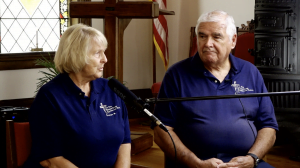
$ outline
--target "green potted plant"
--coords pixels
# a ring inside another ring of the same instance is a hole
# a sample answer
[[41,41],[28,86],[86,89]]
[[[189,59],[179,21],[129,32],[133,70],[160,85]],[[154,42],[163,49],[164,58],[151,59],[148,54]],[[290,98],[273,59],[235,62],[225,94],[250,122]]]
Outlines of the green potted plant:
[[[40,78],[38,78],[37,87],[35,93],[37,93],[42,86],[51,80],[59,74],[60,73],[56,70],[54,62],[49,60],[42,56],[42,58],[36,60],[35,63],[37,65],[43,66],[43,67],[47,68],[48,71],[40,71],[38,72],[44,74],[44,76]],[[51,60],[53,60],[52,58]]]

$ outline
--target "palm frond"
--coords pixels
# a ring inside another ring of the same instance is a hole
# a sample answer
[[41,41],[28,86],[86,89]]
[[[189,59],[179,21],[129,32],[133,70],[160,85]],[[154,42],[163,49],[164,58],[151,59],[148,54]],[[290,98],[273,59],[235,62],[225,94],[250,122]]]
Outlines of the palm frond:
[[[38,78],[37,87],[35,93],[37,93],[42,86],[50,81],[54,78],[60,73],[56,70],[55,65],[53,61],[49,61],[51,60],[53,60],[50,56],[50,59],[50,60],[49,60],[47,59],[42,55],[42,58],[36,60],[35,63],[37,65],[39,65],[44,67],[50,72],[43,71],[39,71],[40,74],[41,72],[44,76],[40,78]],[[50,53],[48,54],[50,55]]]

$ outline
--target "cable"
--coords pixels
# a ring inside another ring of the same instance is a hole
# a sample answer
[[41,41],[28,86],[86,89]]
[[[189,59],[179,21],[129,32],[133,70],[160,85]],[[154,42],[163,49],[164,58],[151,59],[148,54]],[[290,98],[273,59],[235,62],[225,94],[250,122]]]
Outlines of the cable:
[[245,109],[242,102],[240,98],[239,99],[239,100],[242,106],[243,110],[244,113],[247,121],[252,131],[254,138],[255,140],[256,138],[256,137],[253,129],[248,119],[247,115],[245,111]]
[[177,152],[175,143],[169,131],[166,132],[169,134],[169,135],[172,141],[174,147],[175,155],[174,157],[175,167],[177,167]]

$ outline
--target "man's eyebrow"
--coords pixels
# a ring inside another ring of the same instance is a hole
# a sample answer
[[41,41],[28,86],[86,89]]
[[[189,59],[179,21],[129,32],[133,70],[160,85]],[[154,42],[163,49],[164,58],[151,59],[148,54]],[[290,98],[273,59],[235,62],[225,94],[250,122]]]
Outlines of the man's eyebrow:
[[198,32],[198,35],[206,35],[206,34],[202,32]]
[[223,37],[223,34],[219,33],[213,33],[213,36],[216,36]]

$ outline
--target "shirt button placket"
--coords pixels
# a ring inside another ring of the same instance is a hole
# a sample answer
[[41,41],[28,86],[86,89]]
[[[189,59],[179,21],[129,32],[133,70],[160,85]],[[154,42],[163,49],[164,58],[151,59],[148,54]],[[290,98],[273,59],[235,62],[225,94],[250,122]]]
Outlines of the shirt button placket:
[[86,106],[88,112],[90,112],[90,108],[88,107],[90,107],[88,103]]

